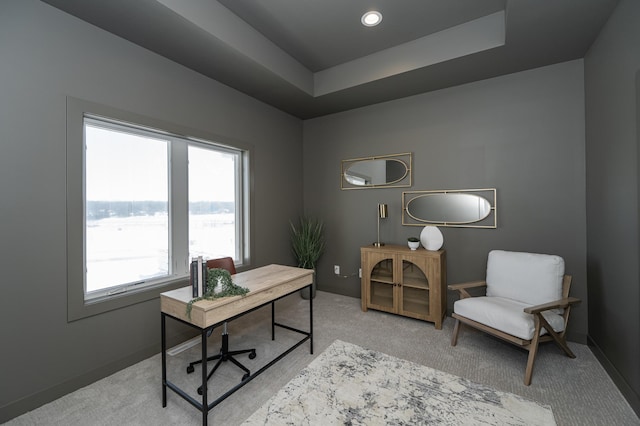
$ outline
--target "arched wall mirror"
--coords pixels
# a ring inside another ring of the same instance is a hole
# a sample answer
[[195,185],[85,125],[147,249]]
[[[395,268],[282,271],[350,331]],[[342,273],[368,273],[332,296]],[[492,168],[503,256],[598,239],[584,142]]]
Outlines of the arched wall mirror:
[[422,226],[430,225],[454,227],[497,228],[496,189],[492,189],[446,190],[430,191],[407,191],[402,193],[402,225]]
[[392,187],[411,187],[412,183],[412,153],[403,153],[342,160],[341,171],[341,190]]

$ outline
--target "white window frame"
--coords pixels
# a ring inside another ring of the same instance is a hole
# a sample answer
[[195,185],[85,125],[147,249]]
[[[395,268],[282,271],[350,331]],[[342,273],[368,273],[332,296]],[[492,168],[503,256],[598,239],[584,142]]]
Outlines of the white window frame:
[[[68,320],[72,321],[158,297],[161,292],[188,285],[188,164],[187,151],[190,144],[239,154],[237,173],[238,182],[236,198],[236,265],[240,268],[249,266],[250,222],[250,206],[251,192],[249,175],[251,166],[250,157],[251,146],[237,141],[231,141],[219,136],[101,105],[69,97],[67,101],[67,226]],[[84,132],[85,120],[144,133],[148,131],[169,141],[169,269],[168,276],[138,283],[123,284],[106,289],[101,292],[86,293],[85,280],[85,234],[84,149],[85,145]]]

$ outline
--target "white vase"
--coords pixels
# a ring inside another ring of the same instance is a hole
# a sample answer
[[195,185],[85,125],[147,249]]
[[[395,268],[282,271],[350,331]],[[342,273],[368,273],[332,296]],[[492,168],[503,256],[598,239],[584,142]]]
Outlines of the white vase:
[[431,251],[436,251],[440,249],[443,245],[443,235],[437,226],[429,225],[425,226],[421,233],[420,237],[420,241],[424,248]]
[[412,250],[416,250],[419,248],[420,244],[420,242],[418,241],[408,241],[408,247]]

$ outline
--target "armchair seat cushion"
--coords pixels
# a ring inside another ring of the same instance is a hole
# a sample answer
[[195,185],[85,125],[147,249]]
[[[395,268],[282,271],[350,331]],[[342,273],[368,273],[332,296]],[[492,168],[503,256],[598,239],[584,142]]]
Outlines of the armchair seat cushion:
[[[532,340],[535,328],[534,315],[523,312],[523,309],[533,305],[502,297],[491,297],[484,296],[461,299],[454,303],[454,312],[459,315],[501,331],[507,333],[525,340]],[[546,311],[542,313],[555,332],[563,332],[565,324],[563,316],[551,311]],[[540,335],[546,334],[548,332],[543,328]]]

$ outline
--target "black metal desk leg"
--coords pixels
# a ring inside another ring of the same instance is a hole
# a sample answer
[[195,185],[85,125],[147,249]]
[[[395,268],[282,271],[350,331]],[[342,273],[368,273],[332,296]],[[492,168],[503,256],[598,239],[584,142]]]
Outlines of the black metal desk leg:
[[271,302],[271,318],[272,340],[275,340],[275,302]]
[[202,414],[203,416],[202,425],[206,426],[208,421],[208,403],[207,398],[208,394],[207,387],[207,380],[208,376],[207,365],[207,333],[206,329],[202,329],[201,335],[202,353]]
[[166,317],[164,313],[161,313],[161,347],[162,369],[162,407],[165,408],[167,404],[167,400],[166,369]]
[[310,354],[313,354],[313,304],[312,289],[310,286],[310,295],[311,295],[309,299],[310,304],[309,306],[310,314],[309,312],[310,318],[310,326],[309,324],[310,330],[309,328],[310,336]]

